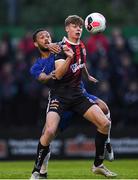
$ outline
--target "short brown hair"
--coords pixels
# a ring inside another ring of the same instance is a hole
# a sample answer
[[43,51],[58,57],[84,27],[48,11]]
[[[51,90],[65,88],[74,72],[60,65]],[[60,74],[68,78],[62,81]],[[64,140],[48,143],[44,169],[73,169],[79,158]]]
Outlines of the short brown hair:
[[69,25],[70,24],[74,24],[83,26],[84,25],[84,21],[80,16],[76,15],[72,15],[68,16],[65,20],[65,27]]

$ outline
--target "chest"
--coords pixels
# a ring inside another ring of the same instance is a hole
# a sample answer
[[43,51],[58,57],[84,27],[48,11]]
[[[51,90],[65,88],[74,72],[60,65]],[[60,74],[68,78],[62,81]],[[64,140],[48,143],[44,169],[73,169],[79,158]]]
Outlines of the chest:
[[41,67],[46,74],[48,74],[52,72],[55,68],[55,64],[54,59],[50,59],[48,60],[44,60],[42,64],[41,63]]

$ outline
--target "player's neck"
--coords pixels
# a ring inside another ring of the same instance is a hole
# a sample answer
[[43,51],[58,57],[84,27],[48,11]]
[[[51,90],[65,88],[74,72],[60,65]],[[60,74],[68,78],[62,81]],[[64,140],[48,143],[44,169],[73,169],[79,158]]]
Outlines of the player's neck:
[[80,44],[80,39],[73,38],[69,37],[65,38],[67,37],[64,37],[65,40],[72,44],[76,45]]
[[49,52],[41,52],[41,57],[44,58],[48,58],[49,57],[51,53]]
[[78,43],[79,41],[79,39],[69,37],[68,40],[74,43]]

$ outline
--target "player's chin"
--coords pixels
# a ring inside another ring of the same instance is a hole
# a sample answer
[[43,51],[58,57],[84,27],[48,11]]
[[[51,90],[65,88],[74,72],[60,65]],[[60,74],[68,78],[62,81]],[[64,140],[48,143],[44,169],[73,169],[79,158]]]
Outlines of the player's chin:
[[81,37],[81,34],[80,33],[76,33],[75,36],[77,39]]
[[47,42],[43,45],[43,47],[47,47],[48,43],[49,44],[51,43]]
[[41,51],[45,52],[49,51],[48,47],[44,46],[40,46],[42,47],[39,47]]

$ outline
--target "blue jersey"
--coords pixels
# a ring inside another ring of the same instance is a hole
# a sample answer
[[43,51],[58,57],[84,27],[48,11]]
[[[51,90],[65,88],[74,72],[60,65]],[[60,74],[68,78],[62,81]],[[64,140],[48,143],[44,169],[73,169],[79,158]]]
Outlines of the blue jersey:
[[52,54],[47,58],[38,58],[31,68],[30,70],[30,74],[31,73],[33,77],[37,79],[42,72],[43,72],[47,75],[51,73],[55,68],[55,61],[54,54]]

